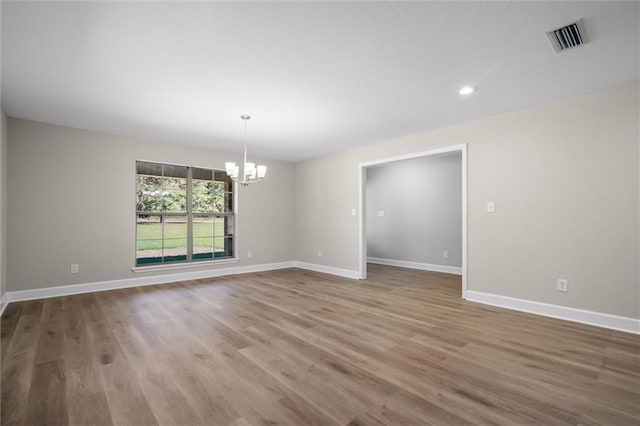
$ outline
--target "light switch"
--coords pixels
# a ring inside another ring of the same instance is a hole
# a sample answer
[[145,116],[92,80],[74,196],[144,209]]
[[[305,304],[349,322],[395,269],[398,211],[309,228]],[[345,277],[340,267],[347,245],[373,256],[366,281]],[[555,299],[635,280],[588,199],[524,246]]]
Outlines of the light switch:
[[490,213],[494,213],[496,210],[495,203],[494,201],[491,201],[487,202],[487,212]]
[[354,208],[352,208],[351,211],[352,216],[355,216],[356,214],[356,209]]

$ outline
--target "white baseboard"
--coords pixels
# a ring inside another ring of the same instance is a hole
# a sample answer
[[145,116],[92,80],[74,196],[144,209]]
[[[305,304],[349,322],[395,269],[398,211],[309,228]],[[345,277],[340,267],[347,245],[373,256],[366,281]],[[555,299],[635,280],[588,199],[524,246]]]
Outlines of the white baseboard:
[[295,267],[295,262],[281,262],[276,263],[242,266],[186,272],[171,274],[148,276],[116,280],[50,287],[41,289],[36,289],[17,291],[8,291],[2,299],[3,306],[10,302],[30,300],[101,291],[133,287],[168,283],[173,282],[222,276],[227,275],[266,271],[280,269]]
[[[10,302],[38,299],[101,291],[143,286],[237,274],[275,270],[295,267],[352,279],[359,279],[359,272],[356,271],[297,261],[284,262],[204,270],[162,275],[148,276],[125,279],[53,287],[19,291],[8,291],[0,300],[0,316]],[[640,320],[636,319],[572,308],[481,292],[468,290],[466,294],[466,300],[560,319],[622,331],[640,334]],[[449,270],[439,270],[438,272],[456,273]],[[392,263],[391,266],[412,267]],[[375,261],[384,259],[374,259],[373,263],[389,264]]]
[[373,257],[367,257],[367,262],[370,263],[407,268],[423,270],[446,273],[458,275],[462,275],[462,268],[460,267],[422,263],[390,259],[386,259]]
[[5,293],[0,299],[0,318],[8,304],[7,298]]
[[359,279],[360,275],[358,271],[336,268],[328,266],[298,261],[295,261],[293,266],[303,269],[339,276],[352,279]]
[[468,290],[466,294],[466,300],[472,301],[494,306],[546,316],[615,330],[633,333],[640,334],[640,319],[637,319],[590,311],[532,301],[476,291]]
[[9,302],[23,301],[102,291],[175,282],[188,280],[208,278],[237,274],[268,271],[295,267],[354,279],[358,279],[359,272],[303,262],[293,261],[275,263],[241,266],[185,272],[170,274],[156,275],[98,282],[70,285],[55,286],[46,288],[7,292],[0,300],[0,314]]

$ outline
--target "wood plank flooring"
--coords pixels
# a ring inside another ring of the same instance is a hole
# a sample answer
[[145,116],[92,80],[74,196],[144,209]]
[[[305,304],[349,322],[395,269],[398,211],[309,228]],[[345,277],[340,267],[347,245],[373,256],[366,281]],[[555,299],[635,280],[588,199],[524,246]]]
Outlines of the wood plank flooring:
[[9,304],[1,321],[1,425],[309,425],[538,424],[625,425],[640,424],[640,337],[634,335],[500,309],[461,300],[459,276],[370,265],[368,281],[356,281],[295,269],[241,275]]

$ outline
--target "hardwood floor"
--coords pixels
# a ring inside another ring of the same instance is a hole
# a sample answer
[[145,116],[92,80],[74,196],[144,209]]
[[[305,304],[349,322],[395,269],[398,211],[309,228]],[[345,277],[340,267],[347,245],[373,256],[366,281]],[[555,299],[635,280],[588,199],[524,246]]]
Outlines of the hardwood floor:
[[368,281],[354,281],[317,273],[293,269],[47,299],[10,304],[1,319],[2,368],[1,425],[112,425],[293,425],[534,424],[589,424],[627,425],[640,424],[640,337],[634,335],[495,308],[461,300],[458,276],[370,265]]

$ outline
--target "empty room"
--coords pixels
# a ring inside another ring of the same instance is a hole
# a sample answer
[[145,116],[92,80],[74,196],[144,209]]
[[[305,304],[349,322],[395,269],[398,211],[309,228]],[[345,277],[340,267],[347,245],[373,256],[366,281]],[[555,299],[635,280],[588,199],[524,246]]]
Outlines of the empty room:
[[640,421],[640,2],[500,2],[269,2],[86,2],[0,1],[0,84],[0,425],[229,425],[639,425]]

